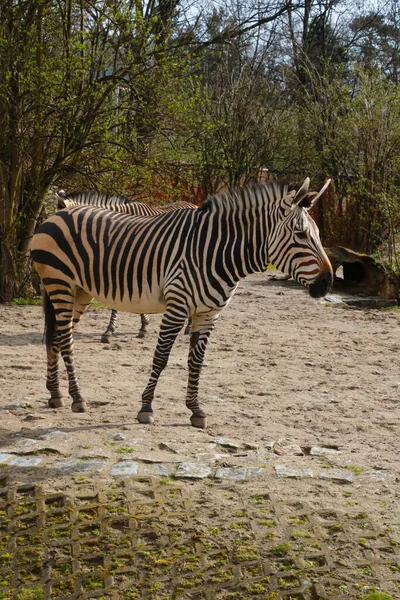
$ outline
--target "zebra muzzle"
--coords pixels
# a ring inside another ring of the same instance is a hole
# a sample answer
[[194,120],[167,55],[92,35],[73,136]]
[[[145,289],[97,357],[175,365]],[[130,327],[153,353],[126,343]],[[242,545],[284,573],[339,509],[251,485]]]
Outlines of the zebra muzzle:
[[310,296],[314,298],[320,298],[325,296],[330,290],[332,286],[333,282],[333,276],[331,272],[325,272],[317,278],[314,282],[310,284],[309,289]]

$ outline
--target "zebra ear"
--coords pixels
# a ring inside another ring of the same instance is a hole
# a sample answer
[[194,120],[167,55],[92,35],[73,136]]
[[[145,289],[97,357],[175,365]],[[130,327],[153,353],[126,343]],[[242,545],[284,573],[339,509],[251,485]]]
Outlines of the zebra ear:
[[292,204],[292,209],[296,208],[300,203],[306,196],[308,192],[310,181],[309,177],[307,177],[300,188],[296,193],[293,199]]
[[[292,208],[295,208],[296,206],[301,207],[306,209],[310,209],[322,195],[329,185],[332,179],[328,179],[323,186],[319,192],[310,192],[306,191],[299,200],[298,196],[301,190],[297,193],[292,204]],[[302,189],[304,187],[303,183]]]
[[60,190],[56,193],[57,199],[57,209],[63,209],[68,207],[69,205],[68,195],[64,190]]

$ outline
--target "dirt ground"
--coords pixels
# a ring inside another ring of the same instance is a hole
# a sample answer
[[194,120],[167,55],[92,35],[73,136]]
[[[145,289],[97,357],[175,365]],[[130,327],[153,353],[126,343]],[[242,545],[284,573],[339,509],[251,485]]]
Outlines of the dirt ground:
[[[75,360],[82,391],[91,406],[88,414],[72,414],[68,398],[64,407],[56,411],[47,408],[45,348],[42,344],[43,319],[40,306],[0,306],[0,453],[43,456],[42,464],[34,468],[4,467],[10,482],[38,481],[50,490],[65,490],[77,480],[76,473],[50,470],[55,460],[102,458],[112,464],[124,458],[147,464],[181,460],[196,464],[248,469],[265,468],[267,475],[264,479],[248,477],[245,481],[222,481],[229,489],[248,496],[262,490],[307,503],[314,510],[332,508],[345,514],[364,512],[400,539],[399,396],[400,311],[345,308],[310,298],[307,291],[291,281],[268,281],[270,273],[244,279],[230,306],[223,312],[210,340],[201,379],[201,398],[209,419],[206,430],[192,429],[184,403],[188,338],[180,333],[156,392],[154,426],[139,425],[135,418],[150,369],[160,317],[152,315],[148,339],[138,340],[139,316],[120,313],[114,340],[109,346],[99,343],[110,314],[105,308],[91,307],[82,319],[75,335]],[[65,432],[69,441],[53,441],[53,448],[30,449],[28,440],[37,440],[54,430]],[[351,484],[328,477],[336,469],[355,477]],[[228,500],[215,493],[216,513],[229,507]],[[106,471],[94,475],[97,481],[107,484],[113,477]],[[312,447],[323,447],[322,455],[309,454]],[[295,477],[277,476],[286,470],[294,470]],[[205,483],[192,481],[193,489]]]

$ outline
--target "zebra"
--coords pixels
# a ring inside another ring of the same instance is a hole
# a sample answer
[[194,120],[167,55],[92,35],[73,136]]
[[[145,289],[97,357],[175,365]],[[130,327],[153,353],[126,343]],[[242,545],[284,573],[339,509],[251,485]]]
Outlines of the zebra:
[[[67,193],[63,190],[59,190],[57,194],[57,208],[61,209],[79,205],[87,205],[96,206],[123,213],[139,216],[160,214],[172,210],[187,209],[185,208],[194,209],[198,208],[195,204],[184,201],[173,203],[163,206],[158,206],[154,207],[142,202],[131,201],[124,196],[114,195],[108,192],[86,191],[87,192],[79,191]],[[101,343],[109,344],[115,331],[118,314],[117,310],[111,308],[111,313],[109,323],[101,338]],[[150,320],[147,314],[140,314],[141,324],[137,337],[142,340],[148,334],[148,327]],[[191,320],[189,317],[184,333],[189,336],[191,329]]]
[[297,191],[284,183],[272,181],[209,197],[198,210],[173,211],[151,217],[134,217],[90,206],[78,206],[60,211],[43,223],[33,236],[31,249],[32,259],[44,286],[44,304],[47,356],[47,388],[51,395],[49,405],[54,408],[63,405],[58,376],[58,358],[60,351],[67,370],[73,412],[84,412],[87,408],[75,374],[72,331],[93,297],[117,309],[132,312],[163,313],[149,379],[142,396],[142,403],[136,418],[140,423],[149,424],[154,421],[152,403],[159,376],[166,366],[172,346],[187,317],[192,315],[192,329],[188,359],[188,375],[186,406],[192,413],[190,419],[192,426],[206,428],[206,414],[198,400],[199,379],[208,340],[222,309],[229,304],[241,279],[252,273],[266,270],[270,262],[306,287],[313,298],[324,297],[333,283],[333,270],[321,243],[318,229],[308,211],[329,184],[329,179],[319,192],[309,192],[309,177]]

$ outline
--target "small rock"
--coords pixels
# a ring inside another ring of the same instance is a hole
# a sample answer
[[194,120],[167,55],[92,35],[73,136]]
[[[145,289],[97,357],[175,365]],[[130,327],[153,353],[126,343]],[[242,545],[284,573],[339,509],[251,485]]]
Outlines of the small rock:
[[239,449],[240,445],[235,442],[221,438],[216,438],[214,441],[214,443],[223,447],[225,447],[233,449]]
[[174,454],[178,454],[178,453],[171,445],[161,442],[158,447],[159,447],[159,449],[168,451]]
[[116,433],[114,434],[110,434],[108,437],[113,440],[118,441],[122,441],[126,440],[126,436],[120,433]]
[[251,450],[257,450],[259,446],[257,445],[259,444],[249,443],[244,443],[243,446],[244,449]]
[[282,455],[300,456],[304,456],[304,453],[300,446],[296,444],[292,444],[290,445],[284,446],[279,449],[279,453]]
[[24,421],[30,421],[41,420],[46,419],[46,417],[41,415],[29,414],[25,417]]
[[337,481],[343,483],[353,483],[355,479],[355,475],[352,471],[341,469],[334,468],[332,469],[327,469],[321,472],[319,476],[320,479],[330,480]]
[[278,477],[287,478],[314,478],[313,472],[309,469],[292,469],[283,465],[277,465],[274,467]]
[[181,462],[175,474],[176,478],[202,479],[209,477],[212,471],[210,467],[196,463],[191,463]]
[[272,451],[276,443],[275,441],[264,441],[264,447]]

